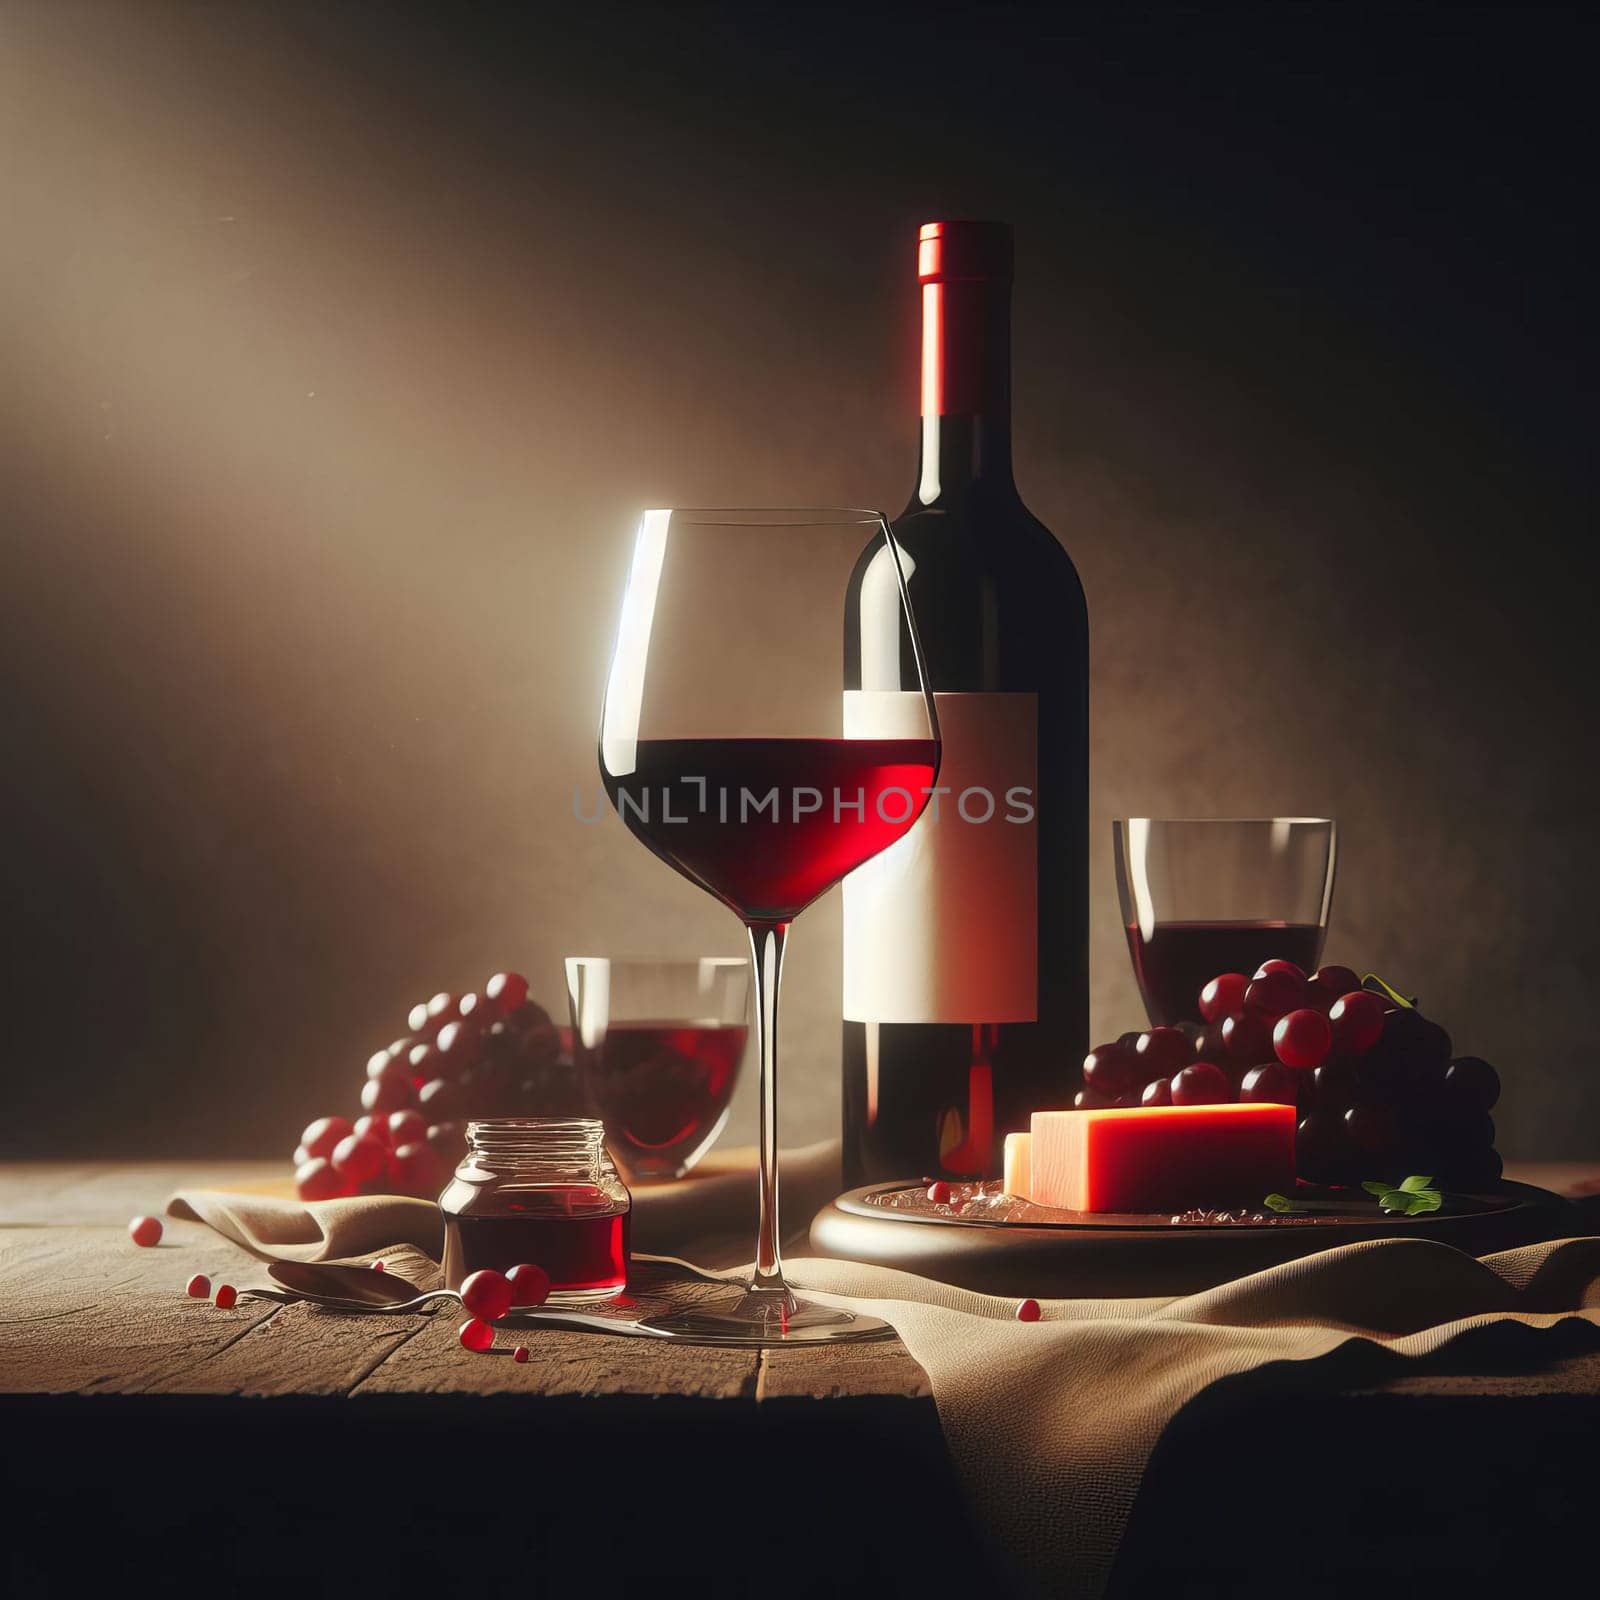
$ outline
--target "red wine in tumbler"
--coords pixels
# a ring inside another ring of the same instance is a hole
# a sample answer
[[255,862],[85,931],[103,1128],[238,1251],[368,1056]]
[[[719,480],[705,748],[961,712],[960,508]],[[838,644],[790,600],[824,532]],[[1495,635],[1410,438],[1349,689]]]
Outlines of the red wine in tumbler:
[[[938,788],[916,828],[845,882],[843,1090],[845,1184],[924,1176],[999,1176],[1005,1132],[1027,1128],[1032,1110],[1070,1104],[1087,1045],[1088,629],[1083,589],[1067,552],[1024,506],[1013,480],[1010,447],[1011,229],[994,222],[940,222],[921,229],[918,263],[923,312],[921,460],[911,503],[894,526],[942,735]],[[885,552],[873,550],[857,565],[845,615],[845,731],[892,736],[913,726],[917,682]]]
[[604,777],[612,801],[626,826],[655,853],[749,921],[786,922],[855,867],[905,834],[919,815],[937,767],[937,746],[922,738],[727,738],[638,740],[632,772]]
[[1198,1000],[1202,988],[1217,975],[1234,971],[1249,976],[1267,959],[1289,959],[1308,973],[1316,969],[1325,931],[1320,926],[1279,921],[1234,921],[1230,922],[1156,922],[1147,940],[1136,923],[1128,926],[1127,935],[1133,966],[1150,1020],[1154,1025],[1169,1025],[1184,1021],[1202,1022]]
[[673,1020],[652,1021],[633,1020],[609,1023],[597,1045],[579,1048],[585,1078],[604,1120],[608,1145],[631,1178],[678,1176],[716,1134],[728,1111],[748,1031],[746,1025]]

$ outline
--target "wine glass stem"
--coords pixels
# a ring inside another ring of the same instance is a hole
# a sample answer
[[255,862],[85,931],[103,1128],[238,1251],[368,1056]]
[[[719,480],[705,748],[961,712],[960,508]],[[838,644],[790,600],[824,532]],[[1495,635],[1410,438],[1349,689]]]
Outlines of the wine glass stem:
[[759,1121],[759,1227],[752,1290],[786,1293],[780,1253],[780,1239],[776,1110],[776,1054],[778,1003],[782,962],[788,923],[748,923],[754,998],[754,1018],[758,1049]]

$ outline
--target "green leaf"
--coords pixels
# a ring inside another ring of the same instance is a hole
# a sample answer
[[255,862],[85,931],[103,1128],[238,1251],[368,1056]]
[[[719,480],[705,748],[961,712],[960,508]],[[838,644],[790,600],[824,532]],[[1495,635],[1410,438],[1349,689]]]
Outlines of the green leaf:
[[1361,1187],[1369,1193],[1380,1198],[1392,1190],[1393,1186],[1386,1181],[1378,1180],[1371,1180],[1362,1182]]
[[1271,1193],[1266,1196],[1263,1203],[1267,1207],[1276,1212],[1287,1214],[1302,1214],[1306,1213],[1306,1207],[1279,1193]]
[[1391,1188],[1379,1197],[1380,1208],[1387,1213],[1412,1216],[1439,1210],[1442,1205],[1442,1196],[1439,1191],[1431,1189],[1409,1191],[1399,1188]]
[[1408,1193],[1417,1194],[1430,1189],[1433,1183],[1432,1176],[1424,1176],[1412,1175],[1407,1177],[1398,1185],[1399,1189]]
[[1381,994],[1400,1007],[1414,1010],[1416,1004],[1416,997],[1407,998],[1401,994],[1377,974],[1369,973],[1363,977],[1362,987],[1368,991]]

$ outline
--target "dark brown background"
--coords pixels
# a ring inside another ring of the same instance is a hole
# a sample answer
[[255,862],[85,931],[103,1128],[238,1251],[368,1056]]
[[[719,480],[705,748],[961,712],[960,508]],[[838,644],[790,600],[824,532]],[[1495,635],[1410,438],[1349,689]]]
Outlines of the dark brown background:
[[[1588,41],[1569,10],[1405,8],[929,12],[662,10],[262,4],[0,3],[0,515],[6,624],[4,1149],[27,1153],[285,1151],[309,1115],[350,1105],[366,1053],[392,1036],[412,999],[516,963],[557,1007],[566,952],[739,950],[726,918],[619,832],[573,821],[574,784],[593,802],[596,712],[633,519],[646,504],[904,503],[914,466],[914,226],[933,215],[1000,214],[1019,226],[1017,450],[1023,492],[1078,562],[1093,614],[1094,996],[1100,1033],[1138,1020],[1109,874],[1112,815],[1334,813],[1346,844],[1329,955],[1390,976],[1507,1073],[1501,1147],[1514,1156],[1593,1155],[1600,1144],[1600,1061],[1594,1052],[1593,554],[1582,532],[1584,268],[1575,255]],[[826,1134],[836,1120],[838,914],[830,903],[801,922],[786,992],[785,1137]]]

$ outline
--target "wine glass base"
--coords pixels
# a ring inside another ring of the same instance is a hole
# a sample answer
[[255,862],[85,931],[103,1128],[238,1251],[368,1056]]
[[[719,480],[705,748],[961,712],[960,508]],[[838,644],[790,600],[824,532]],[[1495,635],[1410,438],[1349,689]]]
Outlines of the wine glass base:
[[671,1311],[642,1319],[639,1326],[650,1333],[683,1341],[723,1345],[771,1346],[833,1342],[863,1342],[893,1337],[894,1329],[880,1318],[798,1299],[789,1291],[751,1290],[728,1298],[701,1302],[680,1311]]

